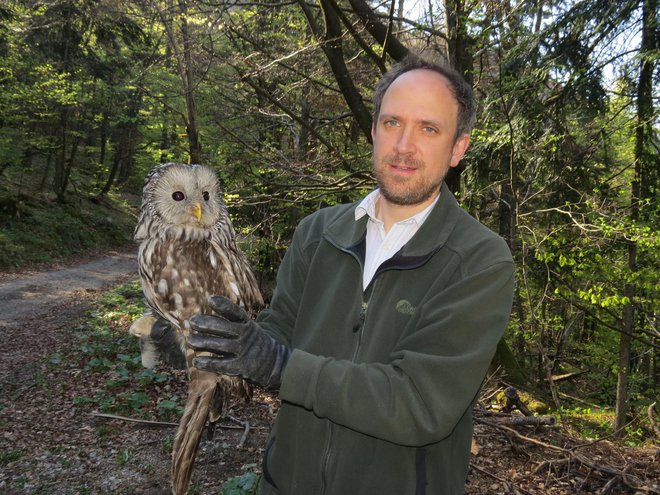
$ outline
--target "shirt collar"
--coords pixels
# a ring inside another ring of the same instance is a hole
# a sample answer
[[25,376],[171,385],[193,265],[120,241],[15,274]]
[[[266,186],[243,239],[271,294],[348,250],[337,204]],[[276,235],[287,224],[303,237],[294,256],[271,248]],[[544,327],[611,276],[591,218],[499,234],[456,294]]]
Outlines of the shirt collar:
[[[368,215],[370,219],[378,222],[382,222],[376,217],[376,203],[381,194],[379,189],[376,189],[368,194],[358,205],[355,210],[355,219],[356,221],[367,215]],[[440,195],[438,195],[432,203],[425,208],[425,209],[410,217],[397,223],[398,224],[413,222],[419,226],[424,222],[439,199]]]

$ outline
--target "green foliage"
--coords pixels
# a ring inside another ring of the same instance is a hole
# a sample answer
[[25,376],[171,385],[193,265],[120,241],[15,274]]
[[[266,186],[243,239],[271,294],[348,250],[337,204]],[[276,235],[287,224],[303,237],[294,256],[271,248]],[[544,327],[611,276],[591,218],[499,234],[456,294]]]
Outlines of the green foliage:
[[20,194],[17,199],[0,185],[0,204],[12,206],[11,213],[4,217],[0,216],[0,268],[18,267],[41,262],[50,262],[70,258],[80,254],[128,244],[132,241],[132,232],[135,222],[135,217],[131,208],[115,197],[103,204],[97,204],[87,199],[73,196],[64,204],[53,202],[39,195]]
[[22,449],[14,449],[6,451],[0,452],[0,465],[8,464],[16,461],[22,458],[25,454]]
[[66,356],[50,357],[49,361],[52,366],[68,366],[83,370],[90,380],[97,381],[99,385],[94,396],[79,396],[74,399],[74,404],[80,407],[97,409],[101,412],[147,419],[174,420],[182,414],[184,399],[167,391],[186,379],[180,373],[170,369],[150,370],[142,368],[138,343],[136,338],[127,333],[128,324],[143,314],[144,308],[141,285],[136,281],[123,285],[103,295],[98,301],[95,308],[75,332],[79,345]]
[[[614,434],[615,414],[614,410],[610,408],[600,408],[593,406],[581,407],[562,408],[557,417],[568,430],[578,438],[582,438],[586,441],[595,441],[612,438]],[[639,414],[630,421],[626,427],[626,438],[624,444],[631,447],[648,446],[653,446],[653,430],[644,408],[640,408]]]
[[118,465],[123,466],[129,464],[133,455],[132,451],[129,449],[122,449],[117,452],[116,457],[116,461]]
[[261,479],[261,476],[253,472],[248,472],[240,476],[232,478],[222,485],[219,495],[252,495],[257,493]]

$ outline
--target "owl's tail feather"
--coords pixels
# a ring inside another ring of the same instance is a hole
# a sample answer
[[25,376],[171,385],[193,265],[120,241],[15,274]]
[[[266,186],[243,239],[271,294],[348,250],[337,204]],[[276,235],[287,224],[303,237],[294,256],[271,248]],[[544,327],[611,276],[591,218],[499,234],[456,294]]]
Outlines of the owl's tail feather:
[[199,444],[210,409],[213,403],[217,385],[217,377],[213,374],[204,372],[191,368],[188,396],[186,402],[184,411],[175,438],[172,453],[172,463],[171,474],[173,495],[185,495],[188,489]]

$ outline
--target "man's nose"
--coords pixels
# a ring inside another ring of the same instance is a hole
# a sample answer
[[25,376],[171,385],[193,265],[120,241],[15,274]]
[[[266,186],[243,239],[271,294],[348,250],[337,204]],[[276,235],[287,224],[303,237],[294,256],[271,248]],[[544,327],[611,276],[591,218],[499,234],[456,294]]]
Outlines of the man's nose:
[[416,147],[412,129],[404,127],[399,134],[398,139],[395,145],[397,153],[402,155],[411,154],[416,151]]

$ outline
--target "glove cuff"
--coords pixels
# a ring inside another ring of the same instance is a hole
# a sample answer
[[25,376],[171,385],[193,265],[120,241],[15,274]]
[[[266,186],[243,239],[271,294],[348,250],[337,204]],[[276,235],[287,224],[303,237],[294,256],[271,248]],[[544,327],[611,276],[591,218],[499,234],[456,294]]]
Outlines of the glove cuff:
[[283,373],[292,351],[290,348],[272,339],[275,347],[272,354],[273,360],[270,374],[265,381],[266,382],[262,385],[267,388],[280,388]]

